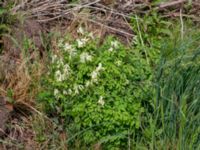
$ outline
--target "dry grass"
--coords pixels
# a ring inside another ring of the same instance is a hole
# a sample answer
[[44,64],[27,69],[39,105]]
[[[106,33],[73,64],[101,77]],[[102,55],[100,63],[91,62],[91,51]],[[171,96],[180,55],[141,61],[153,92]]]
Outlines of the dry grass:
[[[49,117],[44,116],[41,112],[37,110],[36,105],[35,99],[37,94],[40,89],[40,83],[41,77],[44,73],[45,67],[45,56],[41,59],[34,58],[30,57],[24,57],[21,53],[20,58],[12,59],[5,54],[1,58],[1,63],[0,72],[2,72],[2,76],[0,76],[4,79],[0,82],[0,96],[10,97],[13,101],[12,102],[14,109],[12,114],[7,125],[7,129],[4,133],[4,137],[0,139],[0,149],[5,150],[10,149],[14,150],[23,149],[40,149],[41,144],[37,140],[38,133],[36,132],[39,128],[46,129],[47,123],[49,126],[53,123],[47,118]],[[49,135],[50,134],[48,130],[44,130],[41,134]],[[37,55],[36,52],[31,55]],[[48,127],[51,129],[53,130],[53,127]],[[10,91],[13,93],[10,95]],[[32,115],[29,114],[32,113]]]
[[11,121],[8,125],[9,127],[4,138],[0,139],[0,149],[2,150],[6,150],[10,149],[15,150],[23,149],[30,150],[34,149],[35,150],[49,149],[54,150],[67,150],[67,142],[66,144],[67,138],[67,134],[63,131],[59,130],[58,127],[53,122],[38,114],[35,114],[31,116],[27,117],[20,115],[22,114],[17,114],[17,117],[15,114],[15,118],[11,120]]
[[12,90],[12,97],[15,102],[25,102],[33,105],[35,96],[39,89],[39,82],[40,78],[44,71],[44,64],[43,60],[35,60],[31,62],[30,58],[23,58],[22,55],[19,59],[15,60],[15,63],[11,63],[12,60],[9,59],[9,57],[3,56],[1,57],[5,57],[4,62],[3,60],[4,65],[3,69],[4,75],[4,80],[0,85],[0,95],[5,96],[9,95],[8,94],[8,90]]
[[[130,19],[134,19],[132,14],[140,14],[142,15],[148,13],[153,10],[161,12],[162,16],[169,18],[174,17],[178,17],[191,18],[195,21],[199,21],[198,17],[200,8],[199,4],[199,0],[194,0],[190,2],[183,0],[173,0],[160,3],[151,2],[150,0],[135,0],[121,1],[117,0],[111,1],[111,4],[104,3],[108,1],[100,0],[91,1],[86,0],[82,0],[77,3],[69,3],[64,0],[27,0],[19,2],[13,9],[13,13],[21,12],[25,12],[25,17],[34,19],[33,18],[39,22],[48,26],[49,27],[52,23],[54,27],[60,20],[61,24],[64,22],[71,28],[67,31],[76,31],[77,24],[79,25],[82,23],[86,24],[86,27],[88,23],[91,28],[87,30],[98,34],[103,40],[106,35],[114,35],[118,37],[122,42],[126,44],[130,44],[135,35],[132,29],[129,25]],[[188,9],[189,6],[192,9]],[[66,27],[66,24],[63,25]]]

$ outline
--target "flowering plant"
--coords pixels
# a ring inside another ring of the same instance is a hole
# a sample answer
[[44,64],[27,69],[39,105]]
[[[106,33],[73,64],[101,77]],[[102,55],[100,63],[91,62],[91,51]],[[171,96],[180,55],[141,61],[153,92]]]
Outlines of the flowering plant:
[[[89,144],[97,142],[104,142],[108,144],[121,146],[123,142],[122,142],[130,130],[133,131],[139,127],[140,123],[140,115],[144,110],[142,104],[143,101],[149,101],[148,96],[144,93],[148,90],[148,81],[151,76],[150,70],[145,60],[141,55],[126,47],[112,38],[108,38],[104,44],[97,48],[96,40],[89,34],[85,34],[82,30],[83,38],[75,41],[66,40],[62,39],[58,41],[59,54],[52,54],[49,74],[45,78],[44,91],[42,99],[46,102],[46,108],[60,115],[65,121],[67,127],[72,134],[86,130],[81,135],[84,143]],[[113,138],[107,138],[111,136]]]

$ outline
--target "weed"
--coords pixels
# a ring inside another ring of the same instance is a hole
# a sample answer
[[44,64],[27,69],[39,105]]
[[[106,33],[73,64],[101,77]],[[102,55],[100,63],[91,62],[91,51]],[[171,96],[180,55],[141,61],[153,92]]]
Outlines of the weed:
[[2,5],[0,2],[0,6],[1,6],[0,9],[0,55],[2,50],[3,45],[2,36],[5,32],[6,33],[10,32],[10,25],[12,25],[14,21],[15,23],[16,19],[16,16],[11,14],[10,9],[12,8],[12,4],[8,3],[7,5],[3,7],[1,5]]
[[149,103],[151,98],[142,93],[149,91],[149,81],[151,77],[151,72],[149,66],[140,54],[127,48],[112,38],[108,38],[102,46],[98,47],[96,41],[89,36],[91,34],[87,34],[74,42],[67,39],[60,39],[58,42],[59,53],[55,54],[51,54],[52,62],[49,66],[48,76],[42,80],[47,82],[43,85],[45,91],[40,94],[40,99],[46,104],[47,112],[50,113],[50,112],[63,118],[69,135],[68,143],[73,143],[74,140],[79,140],[85,144],[88,145],[99,143],[105,145],[108,149],[116,146],[118,147],[127,145],[124,141],[129,131],[139,128],[140,124],[140,116],[144,109],[141,103]]

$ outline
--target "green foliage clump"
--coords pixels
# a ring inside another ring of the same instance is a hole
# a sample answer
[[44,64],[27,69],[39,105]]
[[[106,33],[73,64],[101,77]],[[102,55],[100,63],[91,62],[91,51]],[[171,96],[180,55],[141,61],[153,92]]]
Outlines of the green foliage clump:
[[[16,18],[14,14],[13,16],[10,11],[10,10],[12,7],[12,3],[8,2],[5,3],[8,3],[4,6],[3,7],[3,2],[0,1],[0,40],[2,39],[2,35],[6,33],[9,33],[10,31],[10,25],[14,24],[12,23],[15,22]],[[2,50],[2,46],[3,46],[1,42],[0,45],[0,54]]]
[[161,48],[161,53],[158,64],[156,64],[156,69],[152,85],[154,85],[154,96],[153,112],[148,112],[145,116],[145,121],[141,124],[142,130],[136,141],[134,138],[133,142],[135,149],[141,149],[141,147],[149,147],[149,149],[163,149],[163,144],[165,149],[199,149],[200,143],[200,137],[199,139],[200,131],[200,108],[200,89],[199,85],[200,77],[199,75],[200,71],[200,65],[199,32],[197,29],[193,31],[193,28],[188,35],[186,31],[184,38],[180,39],[181,35],[178,39],[175,33],[173,39],[168,38],[168,42],[165,42]]
[[149,82],[151,78],[151,70],[146,60],[142,54],[138,53],[136,49],[127,48],[119,42],[112,38],[108,38],[104,44],[100,46],[97,46],[97,40],[92,38],[91,34],[84,35],[82,38],[75,41],[67,39],[62,39],[58,41],[59,52],[51,54],[52,61],[49,67],[48,76],[45,77],[44,82],[44,92],[40,94],[40,98],[46,103],[47,110],[53,114],[58,114],[64,121],[68,129],[68,133],[85,144],[92,145],[90,144],[102,143],[109,149],[115,147],[126,146],[128,141],[127,136],[133,133],[140,125],[140,117],[144,110],[143,104],[149,104],[151,92]]
[[160,117],[157,121],[162,124],[162,133],[167,136],[172,138],[167,140],[180,149],[198,149],[200,142],[199,136],[200,134],[200,119],[199,117],[200,113],[199,109],[200,105],[200,59],[199,38],[199,34],[196,38],[193,33],[193,37],[188,34],[188,37],[181,40],[175,39],[172,44],[169,43],[162,47],[162,55],[160,60],[159,69],[157,73],[157,78],[156,82],[158,87],[156,91],[157,95],[156,100],[157,98],[156,104],[159,108],[157,113]]
[[199,70],[199,32],[198,28],[194,28],[196,25],[191,22],[191,20],[184,20],[184,32],[180,33],[181,25],[176,21],[162,19],[157,13],[151,12],[149,14],[145,15],[141,18],[136,16],[132,21],[132,26],[134,30],[137,33],[135,46],[143,52],[148,62],[152,63],[154,74],[152,85],[154,85],[154,96],[151,98],[155,100],[153,105],[153,111],[147,111],[141,124],[141,132],[137,132],[131,143],[134,149],[156,149],[163,149],[163,144],[165,149],[199,149],[200,137],[199,139],[200,131],[200,121],[199,116],[200,112],[199,109],[200,105],[199,100],[199,79],[200,81]]
[[12,3],[10,2],[5,2],[7,3],[4,7],[3,5],[0,1],[0,37],[1,35],[2,34],[9,31],[9,25],[11,25],[16,19],[15,15],[11,14],[11,11],[10,11],[12,7]]
[[131,25],[136,34],[134,38],[134,46],[141,52],[139,53],[143,53],[146,59],[151,66],[155,66],[158,62],[160,55],[160,50],[164,39],[168,39],[172,37],[173,35],[171,31],[173,24],[172,22],[165,20],[164,19],[160,17],[156,11],[151,11],[146,14],[142,16],[136,16],[138,15],[133,16],[131,21]]

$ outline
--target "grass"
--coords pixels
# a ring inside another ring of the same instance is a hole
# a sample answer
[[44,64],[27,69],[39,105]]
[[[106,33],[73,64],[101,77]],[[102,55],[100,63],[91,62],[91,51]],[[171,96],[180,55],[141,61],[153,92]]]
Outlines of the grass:
[[188,36],[187,38],[180,40],[176,38],[175,40],[165,43],[161,49],[160,63],[158,64],[154,83],[155,96],[154,109],[153,113],[148,115],[144,122],[145,122],[142,127],[143,132],[140,136],[138,140],[134,141],[134,149],[140,149],[141,147],[151,149],[199,149],[200,143],[200,110],[199,112],[200,102],[199,100],[200,96],[200,89],[199,85],[200,77],[199,75],[200,71],[200,49],[197,44],[200,38],[199,35],[192,37],[196,34],[192,34],[192,36]]
[[[161,57],[160,62],[157,81],[156,80],[157,92],[156,105],[159,109],[157,111],[158,120],[162,127],[163,132],[167,141],[168,139],[172,145],[176,145],[176,149],[197,149],[199,144],[199,137],[200,133],[199,130],[200,120],[199,116],[200,114],[199,109],[200,103],[199,99],[200,89],[199,84],[200,78],[199,74],[200,72],[199,60],[200,56],[200,48],[195,46],[195,43],[199,41],[199,37],[191,39],[187,42],[188,39],[185,39],[177,43],[167,57],[165,54]],[[162,50],[163,54],[170,47],[166,47]],[[168,58],[168,56],[172,57],[174,58]]]

